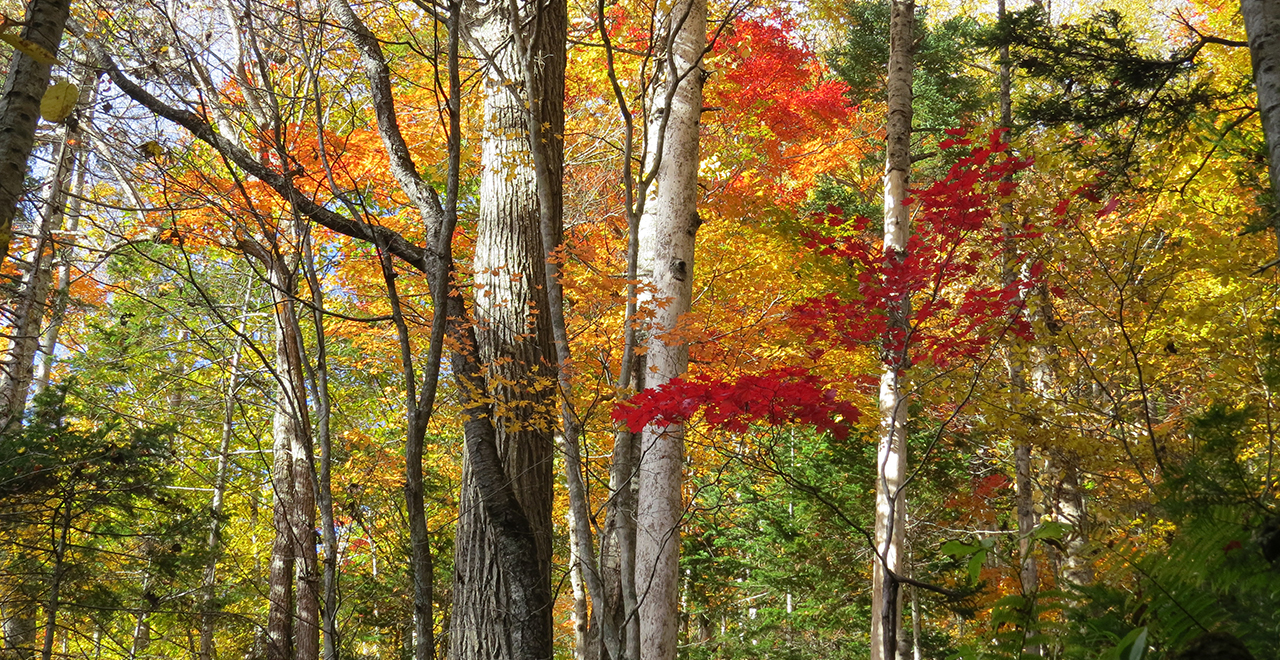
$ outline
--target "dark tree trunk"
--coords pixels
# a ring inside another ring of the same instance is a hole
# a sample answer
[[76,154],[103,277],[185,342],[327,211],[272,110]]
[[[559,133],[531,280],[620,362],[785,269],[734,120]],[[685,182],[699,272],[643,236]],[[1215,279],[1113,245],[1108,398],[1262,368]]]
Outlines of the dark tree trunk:
[[[50,80],[51,65],[47,62],[39,62],[23,52],[15,51],[3,91],[0,95],[0,267],[8,254],[13,234],[13,220],[23,193],[28,161],[32,150],[41,100]],[[33,0],[29,6],[21,36],[53,56],[58,51],[69,14],[70,0]]]
[[[487,389],[495,401],[492,422],[495,446],[506,474],[511,476],[513,494],[532,532],[539,600],[551,601],[551,515],[556,404],[555,365],[546,286],[546,267],[540,223],[540,206],[523,87],[510,81],[523,81],[526,55],[541,63],[539,88],[562,90],[563,66],[564,3],[520,3],[518,23],[509,13],[511,5],[500,3],[469,7],[470,31],[492,60],[485,86],[485,118],[482,160],[480,215],[474,265],[476,286],[474,310],[478,357],[486,369]],[[488,496],[473,460],[464,461],[455,562],[455,580],[450,657],[457,660],[551,657],[551,609],[528,612],[535,620],[512,623],[513,599],[524,597],[509,583],[513,578],[498,558],[501,542],[483,502]],[[563,91],[540,99],[554,106],[548,120],[562,115]],[[540,649],[519,630],[540,628],[548,645]],[[513,26],[530,25],[533,29],[520,28],[513,45]],[[532,55],[520,51],[522,44],[532,42]]]

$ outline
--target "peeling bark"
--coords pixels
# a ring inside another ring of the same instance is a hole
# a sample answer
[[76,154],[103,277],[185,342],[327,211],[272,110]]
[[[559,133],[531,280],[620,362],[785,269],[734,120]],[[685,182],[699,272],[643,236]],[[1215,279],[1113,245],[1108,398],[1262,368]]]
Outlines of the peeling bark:
[[[871,627],[871,660],[890,660],[898,655],[898,639],[901,626],[901,597],[897,575],[904,574],[903,553],[906,501],[902,489],[906,476],[906,442],[909,400],[907,378],[909,363],[907,349],[912,301],[905,295],[889,302],[889,335],[886,339],[879,395],[880,430],[878,443],[875,524],[876,559],[874,564]],[[909,207],[905,205],[910,167],[910,144],[912,125],[912,89],[914,16],[915,2],[895,0],[892,4],[888,77],[888,123],[886,131],[887,157],[884,184],[884,226],[883,249],[888,259],[904,261],[911,231]]]

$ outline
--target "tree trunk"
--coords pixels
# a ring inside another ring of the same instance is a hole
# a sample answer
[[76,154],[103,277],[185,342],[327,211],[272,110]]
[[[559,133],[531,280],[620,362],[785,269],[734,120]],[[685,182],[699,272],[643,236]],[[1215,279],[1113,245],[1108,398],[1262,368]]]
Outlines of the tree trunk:
[[[15,50],[3,91],[0,95],[0,267],[8,254],[13,234],[13,220],[17,213],[17,206],[23,194],[28,160],[32,151],[41,101],[50,81],[51,64],[47,61],[39,62],[23,52]],[[28,8],[21,37],[52,55],[57,54],[69,14],[70,0],[33,0]]]
[[[1241,13],[1244,18],[1258,99],[1258,106],[1268,151],[1268,160],[1271,189],[1275,205],[1280,209],[1280,6],[1272,0],[1241,0]],[[1276,210],[1271,222],[1280,242],[1280,210]]]
[[[903,292],[888,301],[889,328],[883,351],[884,359],[879,398],[880,426],[877,457],[875,528],[876,557],[874,566],[871,635],[871,660],[891,660],[898,655],[901,603],[897,575],[903,575],[903,551],[905,496],[901,491],[906,475],[906,443],[909,402],[906,375],[909,364],[907,349],[912,300]],[[891,13],[888,77],[888,108],[886,173],[884,187],[884,228],[883,249],[887,258],[899,262],[907,258],[908,239],[911,233],[909,208],[905,205],[910,167],[910,150],[912,123],[912,97],[914,2],[894,0]]]
[[[638,302],[653,311],[645,345],[644,388],[656,388],[685,373],[688,361],[688,345],[672,336],[681,318],[691,307],[694,261],[695,235],[701,222],[698,212],[699,133],[704,73],[700,65],[706,41],[706,0],[685,0],[673,3],[658,22],[663,43],[662,71],[650,93],[653,109],[648,120],[645,162],[661,159],[645,213],[639,225],[638,278],[649,286]],[[649,426],[643,430],[639,443],[635,576],[639,615],[639,650],[642,660],[674,660],[679,622],[679,526],[683,511],[682,492],[685,429],[680,424],[663,427]]]
[[[538,587],[550,601],[555,395],[555,365],[546,286],[546,269],[537,180],[530,144],[525,67],[527,56],[534,63],[538,89],[563,89],[554,80],[563,76],[563,2],[468,5],[469,30],[488,62],[485,91],[479,219],[474,260],[475,284],[474,316],[479,360],[487,370],[488,391],[495,401],[493,422],[496,445],[505,473],[511,476],[515,498],[531,528],[535,545]],[[516,596],[496,555],[498,538],[481,503],[485,497],[474,466],[465,460],[456,543],[455,576],[450,658],[454,660],[503,660],[531,652],[549,658],[553,648],[533,648],[532,641],[515,639],[520,626],[543,628],[548,645],[551,639],[551,610],[530,611],[537,621],[526,621],[512,630],[510,600]],[[562,93],[543,99],[563,102]],[[527,40],[532,52],[519,52]]]
[[1062,542],[1061,580],[1068,585],[1086,586],[1092,583],[1094,578],[1092,565],[1086,553],[1088,540],[1088,534],[1084,496],[1079,483],[1079,460],[1070,454],[1064,453],[1056,456],[1058,481],[1054,496],[1054,516],[1056,521],[1072,526]]
[[[32,395],[39,395],[49,384],[54,358],[62,324],[70,298],[71,268],[75,252],[74,243],[80,220],[81,198],[88,169],[82,164],[74,169],[71,182],[70,198],[65,202],[64,220],[66,240],[56,254],[58,277],[52,300],[48,323],[40,340],[40,358],[34,369]],[[75,124],[68,123],[66,127],[66,141],[78,147],[81,163],[87,162],[89,151],[88,138],[85,134],[85,128],[93,123],[97,81],[97,71],[86,67],[78,82],[81,88],[77,106],[86,110]]]
[[61,587],[64,574],[69,534],[73,517],[73,503],[69,494],[62,502],[60,511],[62,519],[56,522],[58,526],[54,552],[52,572],[49,585],[47,600],[44,607],[45,626],[42,650],[42,660],[51,660],[57,628],[56,624],[61,602]]
[[67,125],[62,129],[62,135],[55,153],[55,164],[50,183],[50,189],[36,227],[36,238],[14,313],[10,334],[10,346],[3,365],[0,369],[0,429],[21,419],[33,378],[34,361],[40,344],[41,327],[49,300],[49,290],[52,282],[55,245],[54,233],[61,230],[68,198],[66,193],[76,170],[75,144],[82,132]]
[[273,422],[273,484],[276,496],[274,520],[276,536],[269,579],[271,599],[268,620],[268,660],[317,660],[319,653],[319,602],[315,529],[316,506],[309,418],[296,312],[294,308],[295,282],[290,269],[276,253],[261,260],[267,265],[273,299],[276,340],[275,374],[278,394]]
[[251,286],[247,286],[241,309],[241,320],[238,325],[223,403],[223,416],[217,463],[214,478],[212,500],[210,506],[210,527],[205,546],[209,556],[206,564],[202,583],[200,633],[198,660],[215,660],[214,637],[217,566],[221,553],[221,531],[225,494],[230,468],[230,449],[233,436],[236,405],[235,395],[239,387],[240,377],[239,365],[245,330],[245,316],[249,309]]
[[[1015,502],[1018,525],[1021,596],[1026,600],[1025,611],[1027,617],[1025,632],[1034,635],[1036,628],[1030,620],[1034,611],[1034,602],[1038,589],[1038,575],[1036,562],[1032,554],[1032,535],[1036,523],[1033,504],[1032,459],[1030,440],[1027,430],[1032,416],[1030,409],[1031,393],[1027,378],[1027,348],[1024,342],[1014,336],[1008,351],[1008,364],[1013,412],[1019,417],[1018,422],[1012,425],[1015,463]],[[1021,223],[1014,221],[1012,203],[1001,202],[1001,215],[1006,245],[1001,283],[1009,288],[1020,275],[1020,254],[1014,242]],[[1007,45],[1000,49],[999,81],[1000,128],[1005,130],[1000,139],[1007,143],[1012,120],[1011,90],[1012,80],[1012,69],[1009,57],[1009,49]],[[1004,20],[1006,13],[1006,0],[999,0],[997,4],[997,19]],[[1040,646],[1032,645],[1022,650],[1028,655],[1041,656]],[[1012,182],[1014,176],[1009,172],[1002,180],[1007,183]]]

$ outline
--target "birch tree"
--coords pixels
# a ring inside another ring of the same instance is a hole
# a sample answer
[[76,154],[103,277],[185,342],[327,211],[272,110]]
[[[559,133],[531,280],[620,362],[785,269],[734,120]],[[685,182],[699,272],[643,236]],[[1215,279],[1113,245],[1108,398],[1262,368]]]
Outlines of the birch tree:
[[[883,369],[880,380],[875,523],[875,544],[871,628],[871,660],[891,660],[896,657],[901,605],[898,576],[903,574],[903,546],[906,505],[902,487],[906,478],[906,445],[909,399],[907,350],[911,328],[911,300],[903,293],[887,302],[889,324],[882,351]],[[913,42],[914,38],[915,6],[912,0],[894,0],[892,6],[887,87],[888,100],[886,173],[884,179],[884,225],[883,250],[886,258],[900,263],[906,259],[908,242],[911,233],[910,208],[905,204],[911,161]]]
[[[699,133],[704,77],[701,61],[706,45],[706,0],[689,0],[673,3],[659,20],[662,48],[649,98],[653,105],[648,117],[645,162],[660,159],[645,214],[640,219],[638,237],[638,278],[647,285],[637,304],[653,311],[646,335],[637,342],[644,347],[643,387],[656,388],[685,373],[688,362],[688,344],[678,336],[681,316],[689,311],[692,301],[695,236],[701,222],[698,210]],[[639,445],[635,582],[638,602],[640,659],[647,660],[675,659],[678,632],[680,523],[683,513],[684,430],[682,425],[648,426],[641,434]]]
[[[1273,199],[1280,200],[1280,6],[1267,0],[1241,0],[1241,13],[1244,19],[1257,93],[1258,107],[1267,146],[1269,177]],[[1280,211],[1276,211],[1271,223],[1280,242]]]

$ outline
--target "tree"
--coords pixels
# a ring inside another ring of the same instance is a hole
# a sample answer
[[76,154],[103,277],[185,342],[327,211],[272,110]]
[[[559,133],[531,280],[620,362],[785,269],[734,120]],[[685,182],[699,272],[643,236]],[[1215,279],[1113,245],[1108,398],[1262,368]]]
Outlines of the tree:
[[[475,273],[474,307],[478,358],[486,367],[489,393],[493,394],[497,447],[519,503],[532,529],[538,567],[536,576],[549,606],[551,598],[552,508],[556,359],[553,345],[543,224],[560,227],[565,39],[567,4],[559,1],[548,3],[498,3],[463,6],[467,21],[461,26],[486,62],[479,215],[473,268]],[[509,580],[494,561],[496,537],[487,517],[470,462],[464,462],[461,507],[456,544],[454,600],[450,656],[463,659],[532,657],[549,658],[553,654],[551,609],[529,612],[528,629],[541,628],[540,639],[509,639]],[[535,121],[543,130],[540,140],[530,130]]]
[[[1280,12],[1273,4],[1257,0],[1241,0],[1241,13],[1244,19],[1253,68],[1254,80],[1267,150],[1269,176],[1273,200],[1280,200]],[[1280,218],[1272,217],[1278,242],[1280,240]]]
[[[877,473],[873,594],[871,620],[872,660],[888,660],[897,657],[901,606],[898,577],[905,569],[904,556],[905,516],[906,442],[909,401],[905,378],[908,367],[907,350],[911,325],[911,298],[903,292],[898,299],[888,301],[889,322],[883,349],[884,370],[881,375],[879,400],[880,422],[877,458]],[[907,188],[911,165],[912,83],[915,3],[894,1],[890,27],[890,47],[888,84],[887,152],[884,185],[884,253],[889,260],[901,263],[909,257],[908,244],[912,231]]]
[[[649,116],[646,163],[661,158],[646,211],[639,224],[638,278],[648,285],[648,294],[642,294],[637,304],[652,311],[652,318],[642,342],[646,350],[641,371],[646,389],[657,388],[686,372],[689,348],[679,336],[681,316],[691,308],[694,271],[694,238],[702,220],[698,213],[699,132],[704,75],[701,61],[705,49],[706,3],[702,0],[675,3],[657,20],[663,56],[649,100],[656,105]],[[646,427],[639,439],[638,487],[635,580],[639,610],[639,645],[641,660],[670,660],[675,657],[678,626],[680,525],[683,509],[684,434],[679,424],[662,428]]]
[[[56,59],[70,11],[70,0],[41,0],[30,4],[23,22],[23,29],[14,44],[15,50],[3,91],[0,95],[0,153],[0,266],[7,257],[13,235],[13,221],[18,211],[18,204],[24,193],[28,162],[34,141],[41,103],[50,80],[51,67]],[[4,24],[11,23],[6,17]]]

